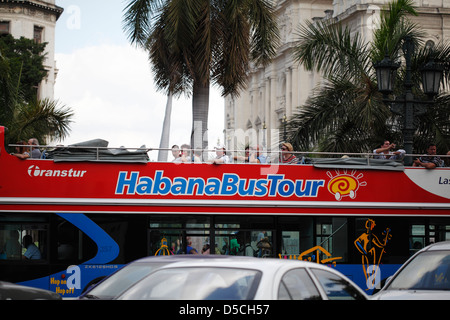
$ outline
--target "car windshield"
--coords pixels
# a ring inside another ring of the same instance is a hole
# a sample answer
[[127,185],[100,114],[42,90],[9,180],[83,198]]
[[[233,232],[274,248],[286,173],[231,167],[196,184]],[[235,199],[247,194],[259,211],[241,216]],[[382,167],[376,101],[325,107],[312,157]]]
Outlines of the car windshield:
[[159,270],[152,274],[135,285],[121,295],[118,299],[131,300],[149,300],[154,299],[177,300],[244,300],[253,299],[261,276],[260,271],[244,269],[205,267],[199,268],[180,267]]
[[387,288],[389,290],[450,290],[450,251],[427,251],[418,255],[412,260],[408,264],[393,280]]
[[166,264],[161,262],[162,263],[136,263],[125,267],[121,269],[89,291],[84,298],[101,299],[112,299],[116,297],[128,288],[135,283],[148,275],[156,269]]

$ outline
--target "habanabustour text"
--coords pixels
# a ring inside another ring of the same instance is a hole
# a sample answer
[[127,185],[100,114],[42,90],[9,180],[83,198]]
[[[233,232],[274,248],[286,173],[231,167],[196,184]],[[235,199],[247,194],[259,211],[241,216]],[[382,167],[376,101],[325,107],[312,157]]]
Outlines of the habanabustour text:
[[295,180],[285,179],[284,175],[273,174],[261,179],[245,179],[234,173],[224,173],[221,179],[213,177],[205,179],[198,177],[192,177],[188,178],[180,177],[171,178],[164,176],[164,171],[156,171],[153,177],[141,176],[139,172],[119,172],[115,194],[118,195],[157,195],[202,196],[231,196],[238,195],[243,197],[248,196],[264,197],[267,196],[273,197],[277,196],[288,197],[294,196],[301,197],[317,197],[320,188],[325,186],[325,180],[307,180],[301,179]]

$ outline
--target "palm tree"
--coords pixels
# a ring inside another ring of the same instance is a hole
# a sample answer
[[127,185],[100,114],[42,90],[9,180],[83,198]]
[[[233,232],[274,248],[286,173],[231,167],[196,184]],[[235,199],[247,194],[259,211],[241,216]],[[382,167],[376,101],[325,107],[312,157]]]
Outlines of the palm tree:
[[[401,61],[402,46],[406,36],[413,38],[417,49],[413,55],[413,72],[415,81],[419,80],[419,65],[429,57],[434,56],[436,60],[446,63],[446,76],[448,80],[450,57],[448,45],[439,45],[432,48],[424,48],[422,41],[423,32],[406,18],[408,14],[416,14],[411,0],[398,0],[392,2],[382,15],[380,28],[375,31],[373,43],[369,46],[364,42],[359,34],[351,35],[350,29],[331,21],[324,21],[317,23],[308,23],[299,29],[299,44],[295,52],[296,58],[308,70],[315,70],[323,74],[324,81],[313,93],[306,103],[292,118],[288,124],[290,139],[298,150],[310,150],[334,152],[368,152],[384,140],[401,141],[402,117],[392,113],[382,100],[382,96],[378,91],[374,72],[373,63],[382,59],[387,52],[392,60]],[[443,106],[449,95],[445,93],[438,97],[437,102],[421,117],[415,140],[415,148],[422,153],[425,140],[436,140],[442,152],[450,149],[450,135],[448,124],[450,117],[449,110]],[[397,85],[403,83],[404,70],[398,73]]]
[[167,43],[164,40],[165,19],[162,15],[159,20],[154,25],[151,33],[146,42],[145,46],[149,53],[149,59],[151,63],[153,60],[152,68],[155,75],[156,87],[160,90],[166,91],[167,95],[167,101],[158,155],[158,162],[167,161],[170,133],[170,128],[173,96],[179,95],[184,89],[184,85],[181,77],[182,71],[179,70],[180,66],[180,57],[177,57],[170,48],[167,47]]
[[11,72],[8,59],[4,56],[0,50],[0,104],[1,108],[0,117],[0,124],[5,124],[8,119],[12,118],[13,114],[13,107],[15,104],[15,100],[16,96],[15,91],[16,91],[11,78],[10,73]]
[[[170,85],[175,72],[177,83],[181,85],[183,92],[192,98],[192,115],[191,146],[195,148],[204,148],[208,145],[207,136],[210,83],[222,87],[222,95],[238,95],[240,90],[245,87],[246,76],[251,60],[257,65],[268,63],[275,54],[278,37],[278,32],[272,2],[267,0],[242,0],[238,1],[224,0],[168,0],[164,1],[140,0],[131,0],[127,6],[124,21],[131,42],[144,46],[151,35],[159,28],[163,28],[161,40],[164,44],[167,54],[176,58],[176,63],[172,60],[169,72],[156,75],[165,80],[157,83],[170,92]],[[151,63],[168,68],[157,60],[151,59]],[[155,23],[159,23],[160,27],[154,27]]]
[[20,103],[15,105],[13,118],[7,120],[4,124],[8,129],[7,134],[7,144],[13,144],[19,141],[28,141],[29,137],[37,138],[41,145],[46,144],[52,141],[60,141],[67,137],[70,130],[70,125],[73,114],[70,108],[60,104],[58,101],[47,99],[37,100],[30,103]]
[[42,145],[51,140],[63,140],[68,134],[70,125],[73,114],[69,107],[62,106],[56,101],[48,99],[40,100],[35,99],[30,102],[26,102],[23,98],[18,88],[19,84],[14,84],[10,75],[9,60],[0,54],[0,103],[1,107],[0,118],[0,124],[8,128],[6,145],[15,143],[21,140],[27,141],[32,137],[37,138]]

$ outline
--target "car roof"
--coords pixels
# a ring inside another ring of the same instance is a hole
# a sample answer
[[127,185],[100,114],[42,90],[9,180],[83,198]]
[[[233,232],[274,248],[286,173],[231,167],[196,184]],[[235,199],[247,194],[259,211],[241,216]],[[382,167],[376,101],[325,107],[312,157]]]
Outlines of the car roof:
[[[292,269],[300,268],[317,269],[325,270],[329,272],[337,274],[341,277],[352,283],[354,287],[359,289],[353,281],[335,269],[318,263],[292,259],[260,258],[245,256],[213,255],[180,255],[178,258],[162,257],[157,261],[170,261],[174,263],[168,263],[156,269],[152,274],[169,270],[184,268],[195,268],[195,269],[208,267],[213,268],[221,268],[255,270],[261,272],[263,277],[269,279],[274,279],[274,277],[280,277],[286,272]],[[144,258],[134,262],[140,264],[157,260],[149,258]],[[264,281],[265,291],[275,283],[271,281]],[[364,297],[369,298],[362,290],[358,290]]]
[[424,248],[422,251],[427,251],[444,250],[450,250],[450,241],[441,241],[443,242],[438,242],[430,245]]
[[254,257],[244,256],[214,255],[179,255],[177,256],[172,256],[148,257],[140,259],[133,263],[137,263],[168,262],[168,264],[158,269],[159,270],[163,268],[188,267],[204,267],[208,266],[215,267],[244,268],[264,271],[264,270],[295,267],[324,268],[328,270],[332,268],[315,263],[298,260],[284,259],[277,259],[271,258],[263,259]]

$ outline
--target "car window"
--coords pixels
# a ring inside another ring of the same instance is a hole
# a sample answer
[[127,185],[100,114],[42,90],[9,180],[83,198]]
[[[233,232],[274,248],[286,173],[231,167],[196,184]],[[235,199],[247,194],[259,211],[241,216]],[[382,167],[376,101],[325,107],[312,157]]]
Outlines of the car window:
[[284,275],[281,281],[278,293],[278,300],[320,300],[321,298],[320,294],[309,275],[308,274],[305,269],[302,269],[298,269],[290,270]]
[[312,268],[312,272],[318,279],[327,295],[330,300],[364,300],[365,298],[352,284],[343,278],[336,274],[325,270],[316,269]]
[[137,263],[125,267],[121,269],[102,282],[92,289],[87,293],[87,298],[112,299],[116,297],[121,293],[131,286],[135,283],[148,275],[156,269],[166,264],[167,263],[161,263],[143,264]]
[[392,280],[387,289],[393,289],[397,290],[401,289],[410,290],[408,289],[419,290],[450,290],[450,253],[445,251],[431,251],[421,253],[409,262],[403,270]]
[[119,299],[132,300],[147,300],[154,299],[177,300],[245,300],[253,298],[261,276],[260,271],[234,268],[219,268],[209,267],[199,268],[182,267],[178,268],[171,268],[158,270],[132,287],[119,297]]

